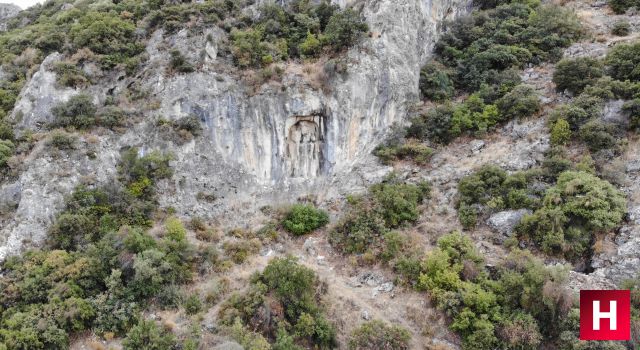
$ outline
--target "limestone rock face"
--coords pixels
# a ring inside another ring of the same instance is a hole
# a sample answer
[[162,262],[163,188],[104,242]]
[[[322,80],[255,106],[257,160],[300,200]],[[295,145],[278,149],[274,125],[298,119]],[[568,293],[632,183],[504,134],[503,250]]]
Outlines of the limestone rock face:
[[5,3],[0,3],[0,31],[2,31],[6,30],[6,21],[16,16],[21,10],[21,8],[16,5]]
[[[361,190],[389,173],[390,168],[378,164],[371,154],[372,149],[383,141],[393,124],[406,122],[408,108],[418,99],[419,70],[428,58],[445,22],[469,10],[470,0],[341,0],[333,2],[343,7],[357,3],[371,31],[370,36],[338,58],[313,65],[323,82],[318,84],[294,68],[286,69],[279,84],[266,83],[261,86],[251,86],[236,74],[220,48],[228,39],[225,32],[217,28],[209,28],[201,35],[188,35],[185,31],[167,37],[161,32],[153,33],[147,47],[149,60],[135,82],[158,106],[143,109],[141,119],[121,134],[100,133],[96,159],[87,159],[84,150],[68,155],[83,161],[50,161],[46,152],[33,154],[21,164],[24,169],[18,180],[22,194],[15,217],[7,221],[0,230],[0,259],[20,251],[26,246],[42,244],[47,228],[61,208],[64,195],[80,182],[83,173],[95,172],[96,184],[108,183],[115,174],[120,150],[136,145],[142,153],[157,150],[173,154],[174,177],[158,184],[160,205],[174,207],[179,215],[199,215],[238,225],[261,219],[256,214],[261,206],[288,203],[312,193],[319,202]],[[81,91],[58,87],[49,66],[60,58],[55,54],[47,58],[22,91],[11,117],[18,127],[17,132],[41,131],[51,120],[50,108]],[[172,120],[194,115],[198,117],[204,130],[203,135],[186,142],[177,143],[157,129],[159,119]],[[101,104],[108,95],[126,91],[134,82],[130,78],[112,77],[109,83],[93,85],[88,92]],[[196,72],[185,74],[167,74],[169,54],[166,47],[179,49],[191,61],[200,64]],[[220,200],[210,201],[202,200],[203,194]]]

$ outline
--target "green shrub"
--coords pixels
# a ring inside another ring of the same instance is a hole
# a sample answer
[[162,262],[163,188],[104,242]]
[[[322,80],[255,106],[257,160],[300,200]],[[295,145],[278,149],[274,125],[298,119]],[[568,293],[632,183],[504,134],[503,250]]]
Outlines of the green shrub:
[[442,101],[450,99],[454,95],[455,89],[446,69],[443,65],[433,62],[426,65],[421,69],[419,87],[424,98],[436,101]]
[[106,106],[97,113],[97,123],[102,126],[109,128],[113,128],[124,125],[125,120],[125,112],[120,108],[116,106]]
[[186,298],[183,304],[185,310],[188,315],[193,315],[199,313],[203,308],[202,302],[198,294],[193,294]]
[[616,14],[620,14],[625,13],[628,8],[635,7],[640,8],[640,1],[636,0],[609,0],[608,3],[609,5],[613,10]]
[[96,125],[96,113],[97,109],[91,96],[82,93],[73,96],[66,102],[57,105],[52,108],[51,111],[56,120],[51,125],[58,127],[73,127],[79,129],[84,129],[92,127]]
[[[486,104],[479,94],[472,94],[463,103],[442,105],[428,111],[427,113],[412,120],[412,124],[407,128],[407,136],[419,139],[428,139],[434,142],[446,144],[462,134],[468,134],[476,136],[481,136],[500,122],[513,116],[501,114],[496,105]],[[513,101],[513,103],[525,104],[527,101]],[[512,108],[524,108],[519,106],[511,107]]]
[[299,45],[299,50],[301,54],[306,57],[315,57],[320,51],[322,47],[321,41],[312,33],[308,31],[306,39]]
[[382,249],[382,241],[387,230],[384,224],[384,220],[373,211],[362,208],[354,208],[345,215],[331,232],[329,238],[330,243],[336,248],[341,251],[348,254],[361,254],[371,250]]
[[616,126],[596,119],[597,120],[592,120],[581,127],[579,133],[580,138],[589,148],[593,152],[595,152],[606,149],[610,149],[616,146],[620,132]]
[[633,82],[640,82],[640,72],[637,68],[640,64],[640,43],[636,43],[634,44],[619,44],[613,47],[608,53],[605,62],[609,74],[613,78],[622,81],[629,80]]
[[330,17],[324,32],[325,37],[335,51],[338,51],[349,47],[356,43],[359,38],[368,30],[367,24],[363,22],[359,15],[353,10],[349,8],[343,11],[337,11]]
[[532,87],[525,85],[519,85],[504,96],[496,101],[496,105],[503,119],[508,120],[530,116],[536,113],[542,108],[539,99],[538,94],[534,91]]
[[548,189],[544,197],[543,206],[531,215],[524,217],[518,228],[519,235],[528,237],[546,252],[550,254],[563,254],[568,258],[573,260],[583,258],[590,246],[594,233],[611,230],[620,224],[626,211],[626,202],[623,194],[609,183],[591,174],[584,172],[567,171],[559,175],[557,185]]
[[138,324],[131,328],[123,342],[123,348],[126,350],[171,350],[176,346],[177,342],[173,333],[163,330],[157,325],[155,321],[151,321],[141,320]]
[[623,106],[623,111],[629,116],[630,124],[631,128],[636,130],[640,129],[640,97],[633,100],[626,102]]
[[299,205],[299,204],[291,207],[282,223],[284,228],[291,233],[295,235],[303,235],[311,232],[328,224],[329,220],[328,214],[309,205]]
[[57,75],[57,81],[60,85],[68,87],[82,87],[88,85],[90,81],[86,74],[75,65],[71,63],[63,62],[59,62],[54,65],[53,70]]
[[615,22],[611,31],[612,34],[618,36],[626,36],[630,34],[631,30],[631,28],[629,22],[625,21],[617,21],[619,22]]
[[181,73],[189,73],[194,71],[195,69],[192,64],[190,64],[180,51],[176,49],[170,51],[170,67],[175,71]]
[[466,236],[454,232],[440,238],[436,249],[428,253],[420,265],[417,289],[427,290],[438,307],[452,318],[450,328],[458,333],[463,339],[463,349],[521,348],[526,349],[537,348],[544,339],[551,339],[557,335],[557,324],[561,323],[571,305],[571,299],[562,284],[566,281],[567,271],[563,266],[548,267],[529,252],[516,250],[492,270],[490,275],[482,268],[484,261],[475,249],[472,241]]
[[349,349],[356,350],[376,350],[380,349],[393,350],[408,350],[410,347],[409,343],[411,338],[410,333],[405,329],[396,325],[388,325],[381,321],[375,320],[364,323],[352,332],[349,342]]
[[572,135],[569,123],[564,119],[558,119],[553,125],[551,129],[551,133],[550,138],[551,143],[555,145],[563,145],[567,143],[571,139],[571,135]]
[[452,119],[454,110],[451,105],[441,105],[431,109],[425,114],[413,119],[411,124],[407,130],[407,136],[418,139],[428,139],[436,143],[447,144],[459,135],[452,131],[453,121]]
[[[292,342],[287,340],[291,335],[297,343],[320,348],[332,348],[336,346],[336,335],[334,327],[323,316],[324,308],[321,302],[324,293],[314,272],[305,266],[298,264],[296,259],[292,257],[272,259],[262,273],[257,274],[252,278],[251,287],[244,295],[234,295],[222,305],[219,316],[223,324],[231,326],[240,334],[246,335],[245,331],[239,332],[247,324],[252,323],[254,329],[268,339],[280,339],[279,343]],[[277,314],[265,315],[261,311],[267,304],[269,308],[275,305],[283,311]],[[250,337],[255,340],[255,335]]]
[[72,25],[69,33],[71,41],[76,49],[85,47],[98,54],[105,55],[101,60],[106,67],[111,67],[116,64],[125,62],[126,59],[136,56],[144,51],[144,45],[137,41],[135,35],[136,26],[130,21],[122,18],[114,13],[90,12],[80,17],[77,22]]
[[540,5],[534,2],[527,4],[515,2],[486,11],[476,11],[470,16],[461,18],[453,22],[447,31],[438,42],[435,48],[439,61],[447,66],[456,70],[455,83],[457,88],[470,92],[478,91],[483,85],[491,85],[490,81],[501,71],[515,67],[521,67],[528,63],[536,63],[560,58],[564,47],[568,46],[581,35],[581,26],[575,14],[558,6]]
[[389,164],[398,160],[409,159],[420,165],[424,165],[428,163],[434,153],[433,149],[420,143],[411,140],[403,144],[394,146],[379,146],[374,150],[374,154],[381,159],[382,163]]
[[232,46],[231,50],[237,65],[244,68],[249,67],[262,67],[279,61],[297,57],[317,57],[325,48],[335,51],[340,51],[355,44],[368,29],[366,25],[357,13],[351,9],[342,10],[338,7],[323,2],[318,5],[308,4],[297,6],[303,2],[297,2],[291,6],[266,5],[260,6],[260,15],[249,23],[245,28],[232,28],[231,33]]
[[7,140],[0,140],[0,168],[2,168],[6,166],[9,158],[13,155],[15,148],[14,144],[11,141]]
[[459,201],[458,206],[458,217],[464,228],[469,229],[475,227],[482,208],[482,212],[495,211],[507,209],[535,208],[539,203],[534,189],[530,187],[531,179],[536,173],[518,172],[509,175],[499,167],[492,165],[485,165],[475,172],[462,178],[458,184]]
[[0,140],[5,140],[14,141],[15,137],[12,125],[7,121],[2,119],[4,118],[2,114],[3,114],[2,110],[0,110]]
[[422,203],[425,197],[429,197],[430,187],[429,183],[422,183],[418,185],[398,183],[391,182],[389,183],[382,183],[374,185],[370,188],[370,192],[378,206],[378,210],[387,227],[392,228],[398,227],[405,223],[414,222],[419,218],[419,212],[417,206]]
[[329,242],[339,251],[349,254],[357,254],[370,253],[377,259],[388,261],[393,259],[400,247],[402,239],[389,231],[393,228],[416,221],[419,215],[418,206],[430,194],[430,185],[426,183],[421,183],[417,185],[401,183],[392,178],[387,182],[372,186],[367,195],[357,199],[352,199],[347,212],[330,233]]
[[76,143],[78,138],[74,135],[66,132],[63,130],[55,130],[51,132],[49,144],[60,150],[69,150],[74,149]]
[[586,86],[594,84],[597,80],[603,76],[604,72],[603,64],[598,60],[586,57],[579,57],[581,58],[569,59],[564,59],[557,63],[553,77],[553,81],[556,85],[557,90],[562,91],[567,90],[574,94],[579,94]]
[[578,131],[580,127],[592,118],[593,116],[588,112],[582,108],[574,105],[561,105],[551,113],[550,120],[555,123],[559,120],[565,120],[569,125],[571,131]]
[[194,136],[198,136],[202,135],[203,129],[200,118],[194,115],[191,115],[186,117],[181,118],[173,122],[173,126],[175,130],[181,131],[185,131]]

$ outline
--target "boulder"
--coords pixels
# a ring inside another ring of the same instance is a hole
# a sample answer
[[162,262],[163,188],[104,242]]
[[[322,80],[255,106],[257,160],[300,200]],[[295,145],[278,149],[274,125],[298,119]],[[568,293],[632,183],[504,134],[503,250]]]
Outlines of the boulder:
[[494,231],[498,232],[507,237],[511,236],[516,226],[521,220],[525,214],[531,214],[533,211],[526,209],[521,209],[517,210],[512,210],[499,212],[491,215],[487,221],[487,223]]

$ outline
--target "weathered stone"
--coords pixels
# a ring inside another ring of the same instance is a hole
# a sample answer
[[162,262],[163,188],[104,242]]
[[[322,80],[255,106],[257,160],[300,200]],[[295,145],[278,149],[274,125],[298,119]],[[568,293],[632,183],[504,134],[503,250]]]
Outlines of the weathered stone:
[[527,209],[521,209],[517,210],[512,210],[499,212],[491,215],[487,221],[487,224],[495,231],[500,233],[505,236],[511,236],[517,224],[520,222],[524,215],[533,213],[532,211]]
[[470,142],[470,147],[472,154],[478,154],[485,146],[485,142],[481,140],[474,140]]
[[6,29],[6,22],[10,19],[16,16],[21,10],[21,8],[16,5],[12,4],[0,3],[0,32],[5,31]]

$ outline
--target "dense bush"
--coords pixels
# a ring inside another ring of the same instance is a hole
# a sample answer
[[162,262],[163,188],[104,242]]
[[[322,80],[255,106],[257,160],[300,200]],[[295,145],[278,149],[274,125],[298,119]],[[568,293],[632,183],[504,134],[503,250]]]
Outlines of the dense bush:
[[324,2],[318,5],[310,5],[297,2],[292,5],[283,7],[276,5],[266,5],[260,8],[260,15],[245,28],[236,28],[231,31],[232,46],[231,50],[237,64],[241,67],[260,67],[278,61],[299,57],[315,57],[325,48],[335,51],[339,51],[353,45],[369,29],[356,12],[351,9],[342,10],[338,7]]
[[103,108],[97,113],[97,123],[102,126],[109,128],[113,128],[124,125],[125,121],[126,113],[120,108],[116,106],[111,105]]
[[203,131],[202,123],[200,118],[194,115],[188,115],[190,116],[183,117],[176,120],[172,123],[173,128],[181,134],[186,134],[187,138],[196,137],[202,135]]
[[[393,179],[393,181],[372,186],[368,194],[360,198],[353,198],[347,212],[330,234],[329,241],[337,249],[345,253],[352,254],[370,253],[375,259],[388,261],[394,258],[392,251],[398,250],[398,246],[402,244],[390,230],[416,221],[419,215],[418,206],[429,195],[430,187],[426,182],[417,185],[400,183]],[[389,246],[394,243],[396,247]]]
[[96,12],[90,12],[80,17],[77,22],[71,25],[69,33],[71,42],[73,43],[74,48],[79,49],[85,47],[98,54],[104,55],[102,62],[105,66],[109,67],[119,63],[123,63],[127,59],[142,53],[144,49],[144,45],[137,41],[135,35],[136,28],[134,23],[114,13]]
[[442,65],[437,63],[429,63],[422,68],[420,72],[420,78],[419,87],[423,97],[430,100],[439,101],[444,101],[453,97],[455,90],[453,83],[447,72],[446,68]]
[[381,321],[375,320],[364,323],[352,332],[349,342],[349,349],[354,350],[408,350],[411,337],[410,333],[405,329],[399,326],[393,325],[388,325]]
[[[138,322],[141,307],[164,287],[189,280],[191,267],[190,248],[180,227],[168,219],[165,238],[156,239],[148,235],[143,228],[134,228],[119,223],[138,220],[138,215],[115,195],[118,191],[87,190],[79,188],[67,202],[67,209],[57,218],[52,240],[55,250],[33,251],[6,261],[3,266],[5,272],[0,279],[5,291],[13,290],[17,293],[2,293],[0,303],[12,307],[0,309],[0,346],[4,345],[11,349],[63,349],[68,347],[69,335],[91,329],[98,334],[111,333],[122,334]],[[126,348],[168,348],[163,345],[171,335],[156,329],[154,325],[142,321],[130,330],[124,343]]]
[[588,147],[593,153],[601,150],[614,148],[615,147],[620,136],[621,132],[616,125],[604,122],[597,119],[595,119],[588,122],[581,127],[578,136]]
[[420,165],[426,165],[435,151],[433,149],[420,143],[413,141],[409,141],[403,144],[384,146],[383,145],[379,146],[374,150],[374,154],[385,164],[389,164],[395,161],[409,159]]
[[171,332],[167,332],[158,326],[155,321],[149,321],[141,320],[138,324],[131,328],[123,342],[123,349],[128,350],[169,350],[174,348],[177,343],[175,337]]
[[541,106],[538,94],[534,91],[532,87],[525,85],[519,85],[496,101],[496,105],[502,119],[505,120],[509,120],[517,118],[521,118],[530,116],[538,112],[541,108]]
[[0,169],[6,166],[9,159],[13,154],[15,147],[13,143],[9,140],[0,140]]
[[629,80],[633,82],[640,82],[640,72],[637,68],[640,64],[640,43],[636,43],[634,44],[619,44],[615,46],[609,51],[605,61],[608,71],[612,78],[622,81]]
[[546,191],[543,202],[542,207],[523,219],[518,229],[520,236],[528,238],[537,244],[541,249],[550,254],[562,254],[569,259],[575,260],[584,257],[590,248],[593,240],[594,233],[609,231],[620,225],[626,211],[626,203],[624,195],[612,185],[606,181],[586,172],[567,171],[559,175],[556,185]]
[[51,132],[49,144],[58,149],[63,150],[68,150],[73,149],[77,141],[77,136],[66,132],[63,130],[55,130]]
[[512,67],[520,67],[528,63],[536,63],[560,58],[562,49],[578,38],[581,33],[579,22],[574,14],[557,6],[532,4],[528,5],[516,2],[502,5],[492,10],[474,12],[471,16],[456,20],[435,46],[439,61],[456,70],[455,81],[457,88],[471,92],[478,90],[492,78],[496,73]]
[[570,140],[572,135],[569,123],[564,119],[560,118],[553,123],[551,130],[550,140],[553,145],[564,145]]
[[475,226],[479,212],[479,206],[484,207],[489,211],[496,211],[508,209],[533,208],[539,205],[536,190],[530,187],[531,179],[536,173],[519,172],[509,175],[499,167],[491,165],[485,165],[473,173],[461,179],[458,185],[459,198],[458,207],[458,214],[461,222],[465,228],[471,228]]
[[319,210],[309,205],[299,205],[299,204],[291,207],[282,223],[284,228],[291,233],[295,235],[303,235],[311,232],[328,224],[329,220],[328,214],[325,211]]
[[579,94],[586,86],[594,84],[597,80],[603,76],[604,72],[603,64],[598,60],[587,57],[579,57],[581,58],[569,59],[564,59],[557,63],[553,77],[553,81],[556,85],[557,90],[562,91],[567,90],[573,94]]
[[611,31],[612,34],[618,36],[626,36],[630,34],[631,30],[631,28],[629,22],[625,21],[617,21],[619,22],[615,22]]
[[615,13],[620,14],[625,13],[629,8],[633,7],[640,8],[640,1],[638,0],[609,0],[608,3]]
[[557,334],[557,324],[571,305],[569,294],[561,286],[566,277],[566,272],[562,267],[548,268],[528,252],[518,251],[511,253],[507,259],[496,268],[491,277],[482,267],[483,259],[479,256],[470,240],[465,236],[454,232],[439,239],[438,248],[427,255],[422,262],[420,267],[418,289],[428,290],[436,305],[453,318],[450,328],[463,337],[463,349],[525,348],[537,348],[543,340]]
[[[235,327],[248,326],[263,335],[268,339],[277,339],[280,344],[285,343],[307,344],[321,348],[330,348],[336,345],[336,336],[334,327],[325,318],[321,301],[323,293],[321,284],[312,270],[297,263],[296,259],[292,257],[272,259],[262,273],[255,275],[252,280],[250,290],[242,295],[235,294],[223,304],[220,310],[220,318],[225,325]],[[280,312],[268,313],[262,312],[267,308],[282,310]]]
[[52,125],[58,127],[73,127],[79,129],[85,129],[96,125],[96,116],[97,108],[93,102],[93,98],[86,94],[79,94],[73,96],[66,102],[57,105],[52,108],[51,111],[55,119]]
[[59,62],[54,65],[53,70],[57,76],[57,81],[60,85],[73,88],[87,86],[90,82],[88,76],[80,69],[75,65],[71,63],[65,62]]

